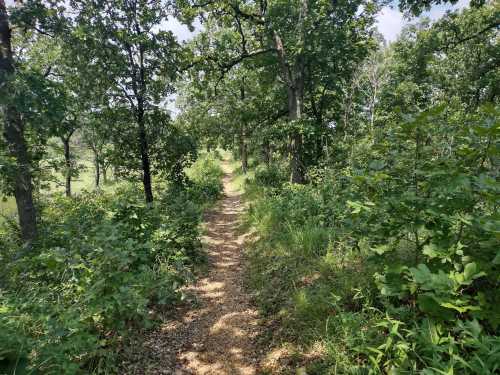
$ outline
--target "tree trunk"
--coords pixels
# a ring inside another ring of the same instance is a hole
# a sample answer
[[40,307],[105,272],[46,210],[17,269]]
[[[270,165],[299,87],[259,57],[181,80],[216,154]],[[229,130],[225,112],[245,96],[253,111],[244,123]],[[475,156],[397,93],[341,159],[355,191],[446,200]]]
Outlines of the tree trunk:
[[101,163],[102,174],[103,178],[103,183],[106,184],[107,184],[108,180],[107,174],[108,166],[107,166],[103,163]]
[[17,207],[22,240],[27,244],[28,248],[36,238],[37,234],[36,213],[33,197],[32,177],[30,169],[30,158],[24,136],[22,118],[15,108],[8,108],[6,113],[5,130],[5,137],[8,143],[9,153],[16,161],[16,168],[14,178],[14,194]]
[[[302,158],[303,149],[302,144],[303,144],[302,135],[296,130],[294,130],[290,138],[290,164],[291,176],[290,181],[293,183],[303,184],[305,181],[305,176]],[[295,88],[289,88],[289,120],[294,121],[301,119],[302,115],[302,105],[303,85],[302,87],[299,81]]]
[[376,107],[378,91],[378,84],[379,83],[375,82],[372,85],[372,93],[370,103],[370,131],[372,138],[372,145],[374,141],[373,138],[374,126],[376,111]]
[[262,151],[264,162],[265,163],[267,167],[269,167],[271,163],[271,153],[270,142],[267,140],[263,142],[262,148],[263,146]]
[[[295,70],[295,74],[291,74],[291,84],[288,89],[289,101],[289,112],[290,120],[295,121],[302,119],[303,115],[304,82],[305,78],[305,62],[303,54],[296,57]],[[303,160],[303,141],[302,134],[296,129],[291,136],[291,157],[290,161],[291,175],[291,182],[301,184],[305,183],[305,172]],[[302,47],[306,46],[306,29],[305,22],[308,12],[308,0],[301,0],[301,8],[297,27]]]
[[291,157],[290,161],[291,175],[291,183],[303,184],[305,181],[304,170],[303,170],[301,154],[302,152],[302,135],[298,133],[294,133],[291,138]]
[[240,131],[239,138],[239,145],[241,164],[242,170],[244,174],[246,174],[248,170],[248,154],[247,145],[245,137],[245,132],[243,126]]
[[[36,212],[33,197],[32,175],[30,169],[30,158],[26,141],[24,137],[24,125],[21,115],[14,106],[2,107],[5,122],[4,129],[4,136],[7,142],[9,155],[15,160],[16,165],[16,169],[13,181],[14,183],[14,192],[18,213],[22,239],[29,248],[37,235]],[[5,83],[9,77],[15,73],[11,44],[11,32],[4,0],[0,0],[0,82]]]
[[[304,91],[304,62],[303,57],[299,55],[296,59],[296,63],[292,70],[288,62],[282,40],[278,33],[274,30],[274,40],[282,75],[287,86],[288,106],[288,114],[290,122],[294,122],[301,119],[302,115]],[[302,159],[302,144],[303,142],[301,133],[297,130],[293,130],[292,134],[290,134],[290,167],[291,173],[290,182],[301,184],[305,182],[305,176],[304,167]],[[307,1],[303,0],[300,18],[298,28],[302,38],[305,38],[303,26],[304,18],[307,13]]]
[[69,137],[65,138],[66,137],[61,137],[61,140],[63,144],[64,148],[65,170],[65,191],[66,197],[71,197],[71,183],[72,171],[71,158]]
[[95,188],[98,189],[100,188],[100,164],[98,154],[95,150],[94,153],[94,158],[95,176]]
[[[240,157],[242,169],[243,173],[246,174],[248,169],[248,165],[247,146],[245,136],[246,136],[245,131],[245,127],[243,123],[240,126],[239,141]],[[245,95],[244,78],[240,87],[240,98],[242,102],[245,100]]]
[[147,203],[153,203],[153,197],[151,181],[150,161],[148,151],[148,146],[145,127],[144,120],[144,111],[141,104],[138,109],[137,119],[139,130],[139,142],[141,158],[143,175],[143,183],[145,195],[145,199]]

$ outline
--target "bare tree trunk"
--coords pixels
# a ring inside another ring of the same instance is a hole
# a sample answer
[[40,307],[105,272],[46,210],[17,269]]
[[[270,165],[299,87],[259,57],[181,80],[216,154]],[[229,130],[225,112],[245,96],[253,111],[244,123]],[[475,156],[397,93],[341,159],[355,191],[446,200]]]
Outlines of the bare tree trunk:
[[246,174],[248,170],[248,154],[244,128],[242,127],[240,131],[239,138],[239,145],[241,164],[243,173]]
[[101,175],[100,169],[100,165],[98,153],[94,150],[94,158],[95,176],[95,188],[98,189],[100,188],[100,173]]
[[145,195],[145,199],[147,203],[153,203],[153,197],[151,179],[150,162],[148,150],[148,146],[145,127],[144,118],[144,111],[141,103],[138,108],[137,119],[139,130],[139,142],[141,158],[143,175],[143,183]]
[[[24,137],[24,125],[21,115],[15,107],[8,106],[3,108],[5,122],[4,129],[4,136],[7,142],[9,155],[15,160],[16,165],[16,169],[14,177],[14,192],[18,213],[22,239],[26,244],[28,248],[36,238],[37,234],[36,211],[33,198],[33,194],[32,177],[30,169],[30,158],[26,141]],[[11,32],[8,17],[4,0],[0,0],[0,90],[9,77],[15,73],[11,43]]]
[[68,137],[61,137],[61,140],[63,144],[64,149],[65,169],[65,193],[66,197],[71,197],[71,188],[72,170],[72,166],[70,148],[70,136]]
[[106,163],[101,163],[102,174],[103,178],[103,183],[106,184],[107,184],[108,180],[107,174],[108,166],[104,164]]

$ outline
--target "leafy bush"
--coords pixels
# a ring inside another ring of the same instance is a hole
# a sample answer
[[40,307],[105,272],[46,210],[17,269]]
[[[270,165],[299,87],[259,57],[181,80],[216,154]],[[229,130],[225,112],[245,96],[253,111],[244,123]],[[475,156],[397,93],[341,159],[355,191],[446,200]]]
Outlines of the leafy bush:
[[[249,221],[258,230],[259,240],[250,254],[250,282],[256,290],[258,301],[265,312],[278,319],[306,346],[320,341],[325,351],[321,361],[310,365],[315,373],[329,373],[334,366],[339,373],[406,373],[445,374],[451,373],[492,374],[500,370],[500,320],[498,214],[498,147],[493,145],[498,138],[497,111],[489,106],[476,113],[451,116],[441,106],[404,121],[386,124],[373,139],[345,145],[351,158],[317,174],[314,184],[303,186],[284,185],[279,189],[263,189],[249,212]],[[256,180],[256,184],[265,184],[265,179]]]
[[[145,204],[140,190],[130,185],[117,190],[114,194],[85,193],[71,199],[58,196],[44,203],[40,228],[40,239],[29,256],[15,259],[16,247],[10,240],[12,232],[5,224],[2,228],[0,242],[11,250],[2,254],[0,301],[0,372],[23,368],[45,374],[70,374],[96,372],[117,372],[114,363],[116,349],[131,329],[153,325],[152,306],[168,306],[180,299],[179,288],[192,277],[192,264],[204,259],[201,249],[199,228],[202,198],[214,199],[219,193],[218,187],[221,174],[209,158],[197,171],[189,187],[182,189],[175,185],[160,193],[154,206]],[[202,174],[202,168],[207,167],[207,174]]]
[[272,164],[268,166],[264,166],[260,165],[256,167],[255,172],[255,181],[258,185],[266,187],[276,188],[280,188],[288,179],[288,174],[286,170],[275,164]]
[[187,174],[191,182],[189,185],[189,192],[198,203],[209,203],[215,201],[221,194],[223,190],[222,180],[223,172],[218,161],[218,154],[213,153],[202,154],[198,159],[188,170]]

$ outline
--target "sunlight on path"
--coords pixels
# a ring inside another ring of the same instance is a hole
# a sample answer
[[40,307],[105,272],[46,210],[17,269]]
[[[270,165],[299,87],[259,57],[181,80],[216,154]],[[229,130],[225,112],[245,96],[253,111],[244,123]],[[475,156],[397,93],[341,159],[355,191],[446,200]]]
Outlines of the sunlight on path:
[[209,258],[210,269],[206,277],[200,279],[193,285],[186,288],[187,293],[195,296],[196,304],[180,311],[178,319],[165,324],[146,341],[146,351],[150,352],[150,368],[141,369],[139,373],[152,374],[173,374],[177,375],[190,374],[250,375],[257,374],[258,360],[255,341],[259,333],[258,312],[249,302],[249,298],[242,285],[242,249],[244,237],[237,234],[239,216],[244,209],[239,193],[231,190],[231,176],[225,163],[224,190],[224,197],[219,203],[206,217],[206,234],[203,239]]

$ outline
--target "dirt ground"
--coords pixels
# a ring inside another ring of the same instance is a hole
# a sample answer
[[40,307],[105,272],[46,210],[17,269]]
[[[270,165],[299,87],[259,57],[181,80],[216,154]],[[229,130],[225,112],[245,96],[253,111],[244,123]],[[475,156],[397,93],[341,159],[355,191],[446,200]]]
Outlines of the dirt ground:
[[239,217],[244,209],[239,193],[231,189],[231,175],[225,164],[224,195],[220,202],[207,214],[205,219],[206,233],[203,239],[209,259],[209,269],[206,275],[185,289],[186,294],[192,296],[192,303],[185,304],[176,313],[177,318],[167,321],[158,329],[148,334],[140,351],[147,356],[136,363],[133,358],[129,358],[131,373],[144,374],[181,374],[252,375],[258,373],[259,354],[257,350],[256,340],[260,331],[258,312],[251,304],[249,296],[244,290],[242,283],[243,278],[242,257],[244,235],[238,234]]

